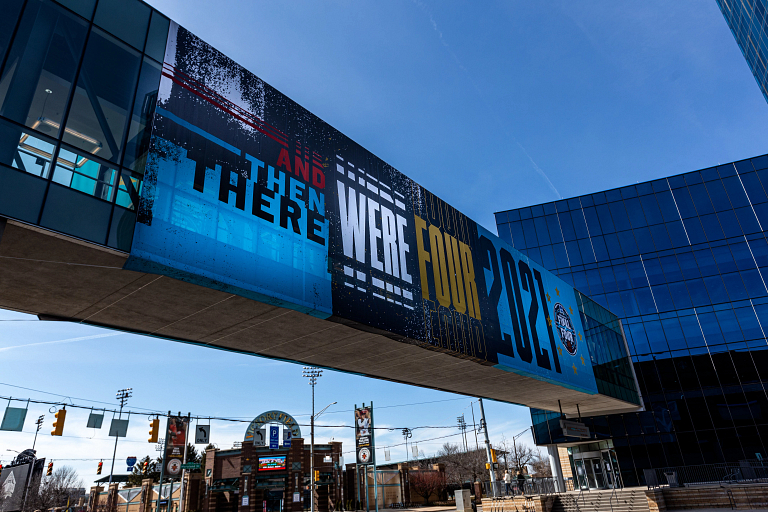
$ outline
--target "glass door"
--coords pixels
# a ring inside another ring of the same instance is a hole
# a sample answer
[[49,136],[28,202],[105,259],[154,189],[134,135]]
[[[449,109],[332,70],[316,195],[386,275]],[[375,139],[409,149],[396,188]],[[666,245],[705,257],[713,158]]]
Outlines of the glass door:
[[584,461],[581,459],[575,459],[574,462],[577,474],[578,484],[581,489],[589,489],[589,483],[586,475],[586,471]]
[[596,488],[601,489],[607,488],[605,483],[603,467],[603,462],[601,458],[594,458],[590,460],[590,464],[592,468],[594,475],[594,479]]
[[604,478],[606,487],[611,489],[615,487],[615,479],[611,462],[609,454],[607,450],[602,451],[602,461],[604,469]]

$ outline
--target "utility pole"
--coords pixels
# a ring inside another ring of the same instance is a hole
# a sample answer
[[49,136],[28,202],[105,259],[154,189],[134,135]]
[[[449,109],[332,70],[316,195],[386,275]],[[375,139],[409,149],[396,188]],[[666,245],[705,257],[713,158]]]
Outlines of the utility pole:
[[[183,512],[185,507],[184,506],[184,497],[185,483],[184,479],[187,473],[186,469],[182,470],[180,488],[180,497],[178,509],[179,512]],[[185,440],[185,444],[183,458],[183,464],[187,464],[187,455],[189,443],[189,426],[191,422],[191,413],[188,412],[186,429]],[[181,414],[179,410],[179,417]]]
[[473,402],[470,403],[471,407],[473,422],[473,429],[476,441],[476,450],[479,450],[479,447],[477,435],[477,427],[476,425],[474,411]]
[[32,450],[34,450],[38,433],[40,430],[42,426],[45,415],[41,415],[36,421],[36,425],[37,425],[35,436],[34,438]]
[[493,466],[490,443],[488,433],[488,429],[485,417],[482,399],[479,399],[479,404],[481,415],[481,426],[483,429],[487,456],[487,460],[489,465],[489,474],[492,493],[495,498],[497,494],[495,472]]
[[310,482],[311,512],[315,512],[315,489],[314,456],[314,433],[315,411],[315,387],[318,378],[322,376],[322,371],[324,370],[314,367],[303,367],[303,376],[309,379],[309,383],[312,388],[312,404],[311,427],[310,463]]
[[[120,389],[116,394],[116,399],[120,402],[120,406],[119,419],[121,419],[122,411],[124,406],[132,395],[132,388]],[[119,436],[115,435],[115,443],[111,468],[110,473],[109,484],[112,483],[114,467],[117,445]]]
[[467,444],[466,433],[467,425],[464,418],[464,417],[463,413],[462,416],[457,417],[457,421],[458,429],[462,432],[465,448],[465,454],[468,450],[467,449]]
[[403,428],[405,429],[402,429],[402,433],[405,440],[406,458],[406,463],[407,465],[409,461],[408,448],[408,439],[412,437],[412,433],[411,429],[407,428]]

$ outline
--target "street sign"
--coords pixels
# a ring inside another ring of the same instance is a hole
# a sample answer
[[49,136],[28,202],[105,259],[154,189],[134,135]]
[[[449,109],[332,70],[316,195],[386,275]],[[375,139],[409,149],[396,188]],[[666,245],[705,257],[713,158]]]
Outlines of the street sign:
[[133,456],[126,458],[126,462],[127,466],[133,466],[135,465],[137,461],[137,457]]
[[291,443],[292,435],[291,430],[287,428],[283,428],[283,447],[285,448],[289,448],[291,447]]
[[202,468],[200,463],[189,462],[181,465],[181,469],[184,470],[194,470]]
[[270,436],[269,445],[270,449],[278,449],[279,445],[279,426],[270,426]]
[[112,437],[126,437],[127,433],[128,424],[129,420],[125,419],[112,419],[108,435]]
[[261,447],[266,446],[266,433],[265,428],[259,428],[254,430],[254,437],[253,435],[254,442],[254,446]]
[[195,437],[195,444],[209,444],[210,425],[197,425]]

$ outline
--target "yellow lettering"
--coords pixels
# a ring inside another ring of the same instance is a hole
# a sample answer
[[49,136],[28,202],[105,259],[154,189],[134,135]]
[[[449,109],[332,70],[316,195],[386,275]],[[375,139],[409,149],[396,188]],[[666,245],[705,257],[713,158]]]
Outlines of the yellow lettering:
[[461,253],[461,265],[463,269],[464,278],[464,282],[466,290],[467,306],[470,316],[480,320],[481,318],[477,288],[475,281],[474,269],[471,251],[468,245],[464,244],[463,242],[459,242]]
[[436,298],[441,305],[449,308],[451,304],[449,287],[442,234],[438,227],[434,225],[429,225],[429,235],[431,248],[432,264],[433,272],[435,283]]
[[423,232],[426,228],[426,222],[418,216],[414,216],[415,220],[417,247],[419,261],[421,285],[422,289],[422,298],[429,300],[429,290],[427,276],[426,263],[430,262],[430,257],[428,252],[424,250]]
[[459,313],[464,313],[466,310],[466,305],[462,275],[461,270],[461,260],[457,240],[446,233],[445,240],[447,267],[450,283],[454,308]]

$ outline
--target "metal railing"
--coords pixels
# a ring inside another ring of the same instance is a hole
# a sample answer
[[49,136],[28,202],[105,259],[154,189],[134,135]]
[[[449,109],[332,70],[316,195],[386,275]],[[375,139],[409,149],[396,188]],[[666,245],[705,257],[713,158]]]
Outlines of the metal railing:
[[734,463],[726,463],[644,469],[646,484],[648,488],[667,487],[680,487],[712,484],[759,483],[768,483],[768,463],[762,460],[744,460]]
[[[515,478],[511,484],[508,492],[504,481],[497,481],[496,485],[498,492],[494,495],[498,497],[521,495],[538,495],[557,494],[555,479],[551,477],[536,477],[532,478],[526,478],[524,482],[520,482]],[[494,496],[489,481],[482,482],[484,496]],[[566,487],[565,491],[570,491],[574,490],[574,484],[572,479],[566,479],[565,483]]]

